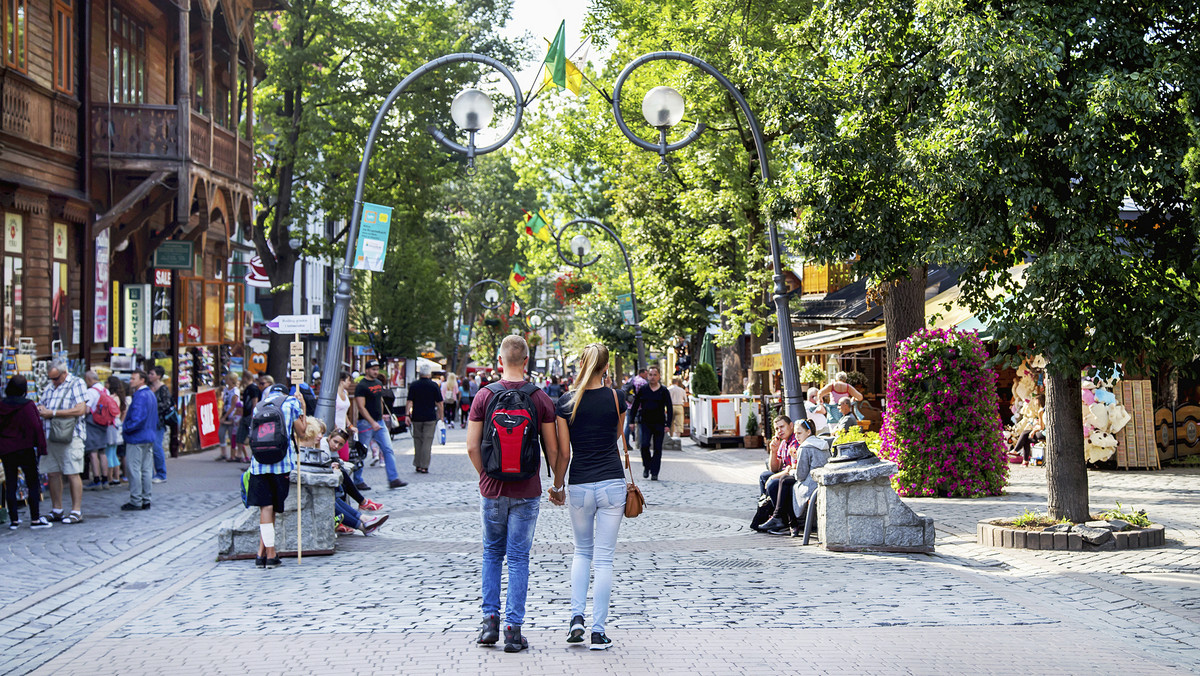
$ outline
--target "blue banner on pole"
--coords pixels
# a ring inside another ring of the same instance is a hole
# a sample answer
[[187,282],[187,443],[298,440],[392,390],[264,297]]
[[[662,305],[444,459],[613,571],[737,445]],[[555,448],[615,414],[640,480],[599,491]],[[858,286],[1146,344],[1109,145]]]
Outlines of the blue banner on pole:
[[382,272],[386,254],[393,208],[369,203],[364,203],[359,226],[353,269]]
[[458,345],[469,345],[470,326],[464,323],[460,325],[458,337]]
[[628,326],[634,325],[635,321],[632,298],[632,294],[619,294],[617,298],[624,322]]

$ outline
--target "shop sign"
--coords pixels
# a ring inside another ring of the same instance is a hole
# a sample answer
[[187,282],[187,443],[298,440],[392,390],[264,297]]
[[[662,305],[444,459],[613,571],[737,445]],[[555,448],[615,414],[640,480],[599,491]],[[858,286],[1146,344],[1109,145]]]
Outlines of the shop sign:
[[181,241],[169,240],[161,243],[154,252],[153,261],[154,267],[159,268],[191,270],[193,267],[193,243],[189,241]]
[[11,253],[19,254],[23,252],[23,216],[18,213],[4,213],[4,252]]
[[154,274],[154,285],[157,287],[171,287],[172,271],[168,269],[155,269]]
[[97,235],[96,240],[94,303],[95,319],[93,341],[99,343],[108,342],[110,326],[109,263],[109,253],[110,231],[106,229]]
[[123,346],[134,349],[138,354],[149,355],[149,285],[139,284],[132,284],[124,286]]
[[68,253],[69,226],[64,223],[54,222],[53,228],[52,256],[56,259],[67,259]]
[[156,286],[152,290],[153,302],[153,308],[151,333],[154,338],[169,336],[171,331],[171,291],[168,287]]
[[199,343],[201,339],[201,329],[196,325],[190,324],[186,328],[185,336],[189,343]]
[[216,391],[211,389],[198,393],[195,397],[197,418],[197,429],[201,448],[207,448],[219,443],[217,402]]
[[384,206],[364,202],[360,221],[353,269],[381,272],[383,268],[390,231],[392,208]]
[[775,353],[771,354],[759,354],[753,356],[753,363],[752,370],[758,372],[778,370],[782,368],[782,362],[781,353]]

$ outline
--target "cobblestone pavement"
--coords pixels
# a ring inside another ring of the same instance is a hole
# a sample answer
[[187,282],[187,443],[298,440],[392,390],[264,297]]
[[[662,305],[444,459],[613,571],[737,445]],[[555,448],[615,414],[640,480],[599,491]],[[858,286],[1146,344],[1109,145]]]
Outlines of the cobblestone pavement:
[[[608,632],[616,646],[604,654],[569,647],[562,641],[568,612],[571,533],[566,511],[544,503],[536,531],[525,633],[533,649],[517,656],[472,645],[478,613],[480,559],[478,497],[459,429],[445,447],[436,447],[430,475],[411,473],[411,441],[399,441],[405,489],[372,491],[392,516],[374,537],[342,536],[336,556],[307,558],[272,571],[256,571],[248,561],[215,563],[215,525],[241,508],[230,485],[238,469],[210,461],[212,452],[172,461],[170,482],[156,486],[155,509],[130,515],[116,511],[115,496],[86,497],[88,520],[79,526],[1,535],[3,563],[19,600],[0,611],[0,672],[53,674],[228,673],[541,673],[545,672],[733,674],[773,672],[870,673],[1164,674],[1200,672],[1200,471],[1176,469],[1150,473],[1090,473],[1092,507],[1143,507],[1168,529],[1168,547],[1132,552],[1059,553],[998,550],[974,545],[975,522],[1045,506],[1044,473],[1040,468],[1014,468],[1008,495],[982,500],[910,500],[917,510],[935,518],[939,539],[934,555],[834,554],[795,539],[754,534],[748,527],[762,451],[710,451],[691,446],[666,456],[661,482],[641,482],[648,501],[646,513],[622,524]],[[381,467],[371,467],[366,479],[378,488],[386,484]]]

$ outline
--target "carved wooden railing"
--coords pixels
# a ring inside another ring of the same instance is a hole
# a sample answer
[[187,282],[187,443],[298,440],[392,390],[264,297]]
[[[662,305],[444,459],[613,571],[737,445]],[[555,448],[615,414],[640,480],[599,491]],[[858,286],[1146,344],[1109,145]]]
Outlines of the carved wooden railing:
[[96,157],[116,156],[155,159],[174,159],[179,157],[178,140],[178,110],[176,106],[154,105],[100,104],[93,106],[91,118],[93,136],[92,151]]
[[50,90],[16,72],[9,70],[0,70],[0,130],[23,141],[30,142],[72,155],[78,153],[78,136],[79,102],[70,97]]
[[53,102],[53,112],[51,145],[56,149],[66,153],[74,155],[78,152],[78,130],[79,102],[59,94]]
[[219,125],[213,124],[212,129],[212,169],[230,176],[236,176],[237,146],[237,140],[234,134]]
[[209,165],[211,160],[211,123],[209,118],[192,111],[190,126],[190,149],[191,159],[198,164]]
[[254,158],[251,144],[248,140],[238,137],[238,170],[237,175],[238,179],[246,183],[253,183],[254,179]]

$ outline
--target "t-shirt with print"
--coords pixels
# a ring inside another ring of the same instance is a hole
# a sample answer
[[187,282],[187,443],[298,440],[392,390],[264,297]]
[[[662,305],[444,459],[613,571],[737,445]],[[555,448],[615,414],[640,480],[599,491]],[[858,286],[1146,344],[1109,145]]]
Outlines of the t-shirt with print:
[[367,378],[363,377],[356,386],[355,391],[355,397],[364,397],[366,413],[377,423],[382,424],[383,415],[382,406],[382,398],[383,384],[380,380]]
[[574,485],[624,478],[624,471],[618,444],[620,434],[618,428],[619,414],[626,410],[624,397],[616,396],[614,390],[606,387],[584,390],[573,423],[571,419],[574,398],[581,393],[573,392],[561,396],[557,406],[557,416],[567,421],[570,431],[571,456],[570,461],[568,483]]
[[[520,481],[499,481],[484,473],[480,474],[479,485],[480,494],[484,497],[493,499],[501,497],[518,498],[531,498],[541,495],[540,470],[541,459],[539,455],[539,470],[526,480]],[[543,390],[538,389],[532,396],[538,415],[538,424],[553,424],[555,420],[554,404]],[[485,388],[480,388],[472,403],[468,416],[469,422],[483,422],[489,400],[492,396],[492,392]],[[513,381],[501,379],[500,384],[506,389],[517,389],[527,381]],[[538,430],[540,436],[540,426]]]

